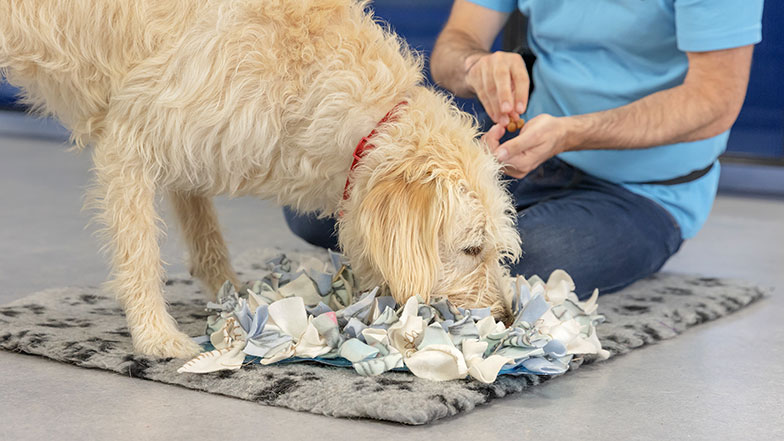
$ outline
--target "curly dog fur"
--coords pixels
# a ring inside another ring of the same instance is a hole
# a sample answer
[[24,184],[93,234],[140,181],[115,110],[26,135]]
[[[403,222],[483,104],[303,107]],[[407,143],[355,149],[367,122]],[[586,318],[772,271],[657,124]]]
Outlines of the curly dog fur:
[[[26,101],[41,113],[53,115],[69,128],[77,148],[92,145],[95,181],[86,204],[96,210],[112,260],[111,286],[124,308],[136,351],[155,356],[185,357],[199,350],[168,314],[162,290],[163,273],[158,242],[162,223],[155,211],[156,194],[170,196],[189,248],[192,271],[213,294],[226,279],[237,283],[211,201],[213,195],[252,195],[328,216],[343,212],[339,222],[339,242],[367,287],[383,284],[401,304],[411,295],[447,296],[458,305],[469,307],[493,306],[497,314],[503,310],[500,300],[503,259],[517,258],[521,252],[510,200],[499,180],[499,165],[478,141],[476,124],[446,97],[422,85],[422,61],[398,37],[374,21],[364,2],[348,0],[70,0],[0,0],[0,67],[11,83],[23,88]],[[354,147],[396,103],[406,100],[389,122],[381,125],[371,141],[374,147],[353,172],[350,199],[341,200]]]

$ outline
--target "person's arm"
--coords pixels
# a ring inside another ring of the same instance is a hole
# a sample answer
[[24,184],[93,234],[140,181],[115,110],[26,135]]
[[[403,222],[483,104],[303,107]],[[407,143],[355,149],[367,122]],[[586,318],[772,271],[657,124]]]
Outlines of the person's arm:
[[528,100],[529,80],[526,68],[521,56],[515,53],[500,52],[488,53],[494,40],[505,24],[510,14],[486,8],[464,0],[456,0],[444,29],[438,37],[431,56],[431,73],[436,83],[462,97],[477,97],[494,122],[505,125],[509,122],[509,114],[514,111],[524,113]]
[[498,159],[506,165],[508,175],[521,178],[549,158],[562,152],[592,149],[638,149],[674,143],[694,141],[712,137],[727,131],[736,120],[745,97],[754,46],[749,46],[706,52],[688,52],[689,67],[684,82],[678,86],[657,92],[622,107],[594,113],[565,117],[555,117],[545,114],[537,116],[526,123],[518,136],[499,146],[499,140],[505,131],[497,124],[484,137]]

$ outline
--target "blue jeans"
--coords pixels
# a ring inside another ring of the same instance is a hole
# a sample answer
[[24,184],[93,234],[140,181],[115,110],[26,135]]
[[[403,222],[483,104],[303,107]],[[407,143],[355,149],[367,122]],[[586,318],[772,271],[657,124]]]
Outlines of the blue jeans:
[[[621,186],[590,176],[554,157],[522,179],[509,181],[509,188],[517,209],[517,226],[522,238],[523,257],[510,267],[512,274],[528,277],[538,275],[545,280],[554,269],[565,269],[574,278],[579,298],[587,298],[596,287],[602,294],[615,291],[658,271],[682,244],[680,229],[673,217],[661,206],[649,199],[631,192]],[[309,243],[326,248],[338,249],[334,221],[309,215],[298,215],[286,207],[284,215],[291,230]]]

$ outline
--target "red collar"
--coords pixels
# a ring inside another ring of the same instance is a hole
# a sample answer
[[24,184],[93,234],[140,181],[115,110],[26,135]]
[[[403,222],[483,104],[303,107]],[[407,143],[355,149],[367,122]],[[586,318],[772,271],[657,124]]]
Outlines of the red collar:
[[343,200],[347,200],[349,196],[349,190],[351,174],[357,166],[359,162],[364,156],[366,152],[375,146],[368,141],[377,133],[378,127],[391,119],[392,114],[401,106],[407,103],[406,101],[402,101],[397,104],[379,121],[374,129],[366,136],[361,139],[357,145],[353,154],[353,161],[350,167],[346,182],[344,189]]

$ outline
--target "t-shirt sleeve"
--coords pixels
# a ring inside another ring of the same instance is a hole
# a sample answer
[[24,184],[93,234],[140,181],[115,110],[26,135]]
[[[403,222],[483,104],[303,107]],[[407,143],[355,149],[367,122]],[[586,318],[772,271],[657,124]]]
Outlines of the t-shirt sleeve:
[[467,0],[472,3],[491,9],[501,12],[507,13],[511,13],[517,9],[517,0]]
[[675,0],[674,5],[678,49],[685,52],[699,52],[726,49],[759,43],[762,37],[761,27],[763,0]]

